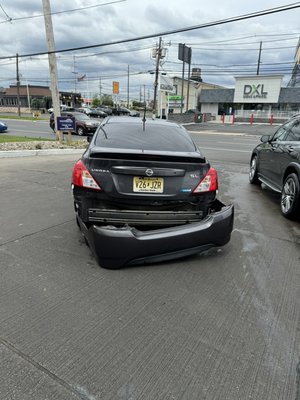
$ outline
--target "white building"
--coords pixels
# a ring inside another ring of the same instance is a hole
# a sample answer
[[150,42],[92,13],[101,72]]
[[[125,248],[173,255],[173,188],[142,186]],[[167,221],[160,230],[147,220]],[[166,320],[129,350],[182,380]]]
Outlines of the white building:
[[[194,80],[192,75],[190,80],[186,79],[182,80],[182,78],[176,76],[172,78],[171,85],[166,86],[164,83],[165,78],[161,76],[161,83],[159,84],[158,99],[157,103],[158,105],[158,116],[164,116],[169,113],[173,114],[184,113],[189,110],[198,110],[199,102],[199,97],[202,90],[206,90],[217,89],[222,88],[222,86],[211,84],[205,82]],[[164,90],[167,88],[169,90]]]
[[283,75],[258,75],[254,76],[250,76],[236,77],[235,88],[231,89],[202,90],[200,96],[200,111],[203,113],[209,113],[213,116],[225,114],[235,114],[236,117],[247,118],[251,115],[255,118],[270,118],[271,114],[275,118],[286,118],[300,111],[300,87],[282,87],[282,83]]

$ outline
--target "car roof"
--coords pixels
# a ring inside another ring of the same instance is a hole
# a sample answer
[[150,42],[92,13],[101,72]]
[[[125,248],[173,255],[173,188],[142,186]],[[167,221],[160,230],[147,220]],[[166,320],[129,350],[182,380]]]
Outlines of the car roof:
[[[126,124],[131,125],[133,124],[138,125],[143,123],[143,117],[137,118],[133,118],[126,116],[111,116],[107,118],[106,118],[103,123],[102,125],[111,124],[122,124],[122,125]],[[168,126],[172,125],[178,127],[180,126],[177,122],[171,121],[166,120],[157,118],[155,119],[150,118],[146,118],[145,122],[146,126],[149,125],[153,126],[154,125],[168,125]]]
[[61,111],[61,114],[67,114],[78,115],[82,115],[82,113],[78,111]]

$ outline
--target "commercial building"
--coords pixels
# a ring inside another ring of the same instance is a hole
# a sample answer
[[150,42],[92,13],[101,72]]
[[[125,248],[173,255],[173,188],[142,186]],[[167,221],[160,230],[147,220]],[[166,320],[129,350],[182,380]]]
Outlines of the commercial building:
[[203,89],[199,96],[199,108],[202,113],[208,113],[216,117],[223,114],[229,115],[234,113],[236,118],[244,119],[251,117],[268,120],[272,115],[272,118],[285,119],[296,113],[300,112],[300,87],[282,87],[283,75],[259,75],[255,76],[235,77],[235,88],[228,89],[224,88],[220,89],[210,90]]
[[223,86],[208,83],[203,81],[201,77],[201,70],[198,68],[193,68],[190,79],[182,79],[182,77],[176,76],[169,78],[161,74],[159,79],[158,104],[158,115],[175,114],[184,113],[189,110],[198,110],[199,102],[199,97],[202,90],[209,90],[223,88]]
[[[31,109],[46,110],[52,106],[52,96],[49,87],[43,86],[20,85],[19,87],[15,85],[12,85],[8,88],[0,88],[0,111],[5,112],[16,112],[19,106],[23,113],[31,112]],[[81,93],[65,92],[59,92],[60,100],[61,104],[73,107],[80,107],[82,102]]]

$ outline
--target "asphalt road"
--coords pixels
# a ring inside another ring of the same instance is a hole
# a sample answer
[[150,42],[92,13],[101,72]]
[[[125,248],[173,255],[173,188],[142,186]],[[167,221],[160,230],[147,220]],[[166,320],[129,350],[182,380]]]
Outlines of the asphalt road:
[[[260,136],[264,134],[271,134],[275,132],[279,125],[259,124],[235,124],[233,125],[229,123],[221,124],[220,123],[208,122],[209,123],[189,124],[185,126],[189,131],[193,132],[197,131],[213,133],[227,133],[254,135]],[[20,120],[6,120],[8,127],[8,134],[14,136],[23,136],[41,138],[51,139],[55,138],[53,132],[49,126],[49,119],[43,120],[30,121]],[[78,136],[75,136],[78,140]]]
[[55,135],[49,126],[49,120],[38,120],[34,121],[20,120],[4,120],[8,126],[8,130],[5,134],[16,136],[25,136],[33,138],[39,138],[54,139]]
[[75,224],[70,185],[72,167],[78,156],[72,155],[0,159],[1,210],[0,217],[0,399],[7,400],[203,400],[278,400],[300,400],[300,392],[296,366],[299,362],[300,266],[300,224],[281,218],[278,195],[248,184],[248,160],[251,149],[259,137],[219,135],[212,132],[206,135],[194,133],[195,138],[219,172],[220,197],[225,203],[234,202],[236,211],[234,231],[230,243],[224,247],[182,260],[113,271],[100,268],[86,246]]

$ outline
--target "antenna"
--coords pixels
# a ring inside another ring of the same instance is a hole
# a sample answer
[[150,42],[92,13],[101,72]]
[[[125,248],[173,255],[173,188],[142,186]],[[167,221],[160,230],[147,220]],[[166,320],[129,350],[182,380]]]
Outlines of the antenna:
[[146,100],[144,103],[144,113],[142,121],[143,121],[143,131],[145,131],[145,127],[146,117]]

